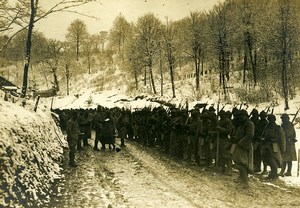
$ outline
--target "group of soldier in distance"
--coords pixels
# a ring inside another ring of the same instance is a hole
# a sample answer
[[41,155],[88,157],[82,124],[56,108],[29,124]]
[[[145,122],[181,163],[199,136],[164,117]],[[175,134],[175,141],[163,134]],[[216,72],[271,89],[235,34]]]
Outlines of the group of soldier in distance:
[[[69,166],[77,166],[75,159],[75,151],[93,145],[94,151],[109,149],[117,151],[121,149],[115,147],[115,138],[119,137],[121,141],[121,148],[126,146],[125,141],[130,140],[165,153],[175,159],[180,159],[192,164],[202,166],[209,170],[214,169],[225,175],[232,175],[232,166],[239,171],[239,176],[235,181],[243,187],[248,187],[248,174],[256,174],[265,175],[264,180],[275,180],[280,176],[292,176],[292,162],[297,160],[295,144],[297,140],[292,118],[287,114],[280,115],[281,122],[276,121],[276,116],[267,109],[260,112],[254,108],[249,115],[247,110],[234,107],[231,111],[217,110],[212,105],[207,109],[205,104],[195,105],[191,110],[179,108],[174,106],[137,109],[133,111],[122,108],[107,108],[100,106],[95,109],[78,109],[54,110],[59,116],[61,129],[66,131],[69,148]],[[96,131],[94,144],[88,144],[92,130]]]

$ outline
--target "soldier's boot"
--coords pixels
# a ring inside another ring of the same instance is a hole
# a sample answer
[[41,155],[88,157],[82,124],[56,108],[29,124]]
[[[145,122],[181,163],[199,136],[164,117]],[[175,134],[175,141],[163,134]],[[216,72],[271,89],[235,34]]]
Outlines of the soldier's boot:
[[195,159],[195,155],[191,155],[191,163],[192,165],[196,165],[197,164]]
[[261,175],[266,175],[268,173],[267,170],[267,165],[264,164],[263,167],[264,165],[263,169],[263,173],[262,171]]
[[227,164],[227,173],[226,174],[230,176],[232,175],[232,161],[230,160],[228,160],[226,166]]
[[287,172],[286,174],[285,172],[285,176],[291,176],[292,162],[291,161],[287,162],[288,167]]

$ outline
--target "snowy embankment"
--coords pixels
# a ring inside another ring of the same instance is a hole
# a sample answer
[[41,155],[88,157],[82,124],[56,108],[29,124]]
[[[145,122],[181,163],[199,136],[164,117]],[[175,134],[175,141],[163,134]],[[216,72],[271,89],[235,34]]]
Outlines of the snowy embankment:
[[0,137],[1,135],[0,145],[0,207],[21,207],[25,206],[34,207],[50,199],[48,195],[52,183],[56,178],[60,176],[60,170],[59,163],[62,159],[63,147],[67,145],[63,135],[56,125],[49,110],[40,108],[34,113],[33,106],[28,103],[25,108],[20,106],[20,103],[13,103],[2,101],[0,104]]

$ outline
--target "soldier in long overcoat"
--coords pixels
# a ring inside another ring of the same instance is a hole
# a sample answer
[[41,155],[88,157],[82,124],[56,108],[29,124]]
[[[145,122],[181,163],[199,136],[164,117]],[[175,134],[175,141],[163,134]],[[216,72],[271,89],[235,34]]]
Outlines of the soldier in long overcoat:
[[222,169],[222,173],[225,173],[229,175],[232,173],[231,168],[232,164],[231,157],[229,154],[229,148],[228,150],[229,142],[229,134],[230,136],[233,130],[233,126],[232,122],[229,118],[224,110],[221,110],[219,114],[220,116],[220,120],[218,123],[217,129],[219,133],[219,165]]
[[203,159],[205,159],[205,165],[208,166],[209,166],[208,162],[208,158],[206,157],[209,153],[208,154],[209,149],[208,134],[209,129],[211,121],[210,121],[208,112],[203,112],[202,116],[201,114],[202,125],[201,129],[199,133],[198,148],[198,155],[199,165],[201,165],[202,158]]
[[202,126],[202,122],[200,118],[200,114],[199,110],[193,109],[191,111],[191,117],[189,117],[188,122],[188,135],[190,143],[190,150],[188,154],[189,159],[192,163],[193,164],[198,163],[199,165],[198,152],[198,146],[199,138],[201,131]]
[[75,164],[75,151],[78,140],[78,136],[80,133],[79,127],[77,121],[77,112],[75,111],[73,112],[72,113],[71,118],[67,121],[66,128],[67,136],[67,140],[69,148],[69,165],[74,167],[78,165]]
[[[254,169],[254,173],[262,172],[261,171],[262,156],[261,149],[261,141],[262,135],[268,123],[267,117],[267,113],[265,111],[261,111],[259,115],[259,120],[255,125],[255,131],[253,140],[254,152],[253,161]],[[267,172],[267,166],[263,160],[264,167],[263,172],[263,174]]]
[[96,136],[95,134],[94,146],[94,150],[99,150],[98,148],[98,144],[101,138],[102,134],[102,126],[103,128],[102,124],[101,111],[101,106],[97,106],[97,109],[95,113],[94,114],[93,119],[93,123],[95,130]]
[[253,147],[252,142],[254,134],[254,124],[249,120],[247,111],[245,110],[239,110],[241,111],[235,113],[235,118],[238,124],[233,136],[232,141],[233,139],[233,147],[231,148],[232,158],[236,166],[239,171],[239,177],[237,181],[241,184],[246,187],[248,186],[248,174],[252,172],[253,170]]
[[102,136],[100,141],[102,145],[101,149],[105,150],[104,149],[106,148],[105,145],[108,144],[110,149],[112,144],[114,150],[115,148],[115,134],[117,130],[116,125],[115,119],[114,119],[110,110],[107,110],[105,114],[104,119],[102,123],[103,125],[102,132]]
[[[291,176],[292,165],[292,161],[297,161],[297,158],[295,144],[297,142],[296,138],[296,134],[295,129],[293,123],[289,121],[289,117],[287,114],[283,114],[281,117],[282,121],[282,125],[281,126],[283,129],[285,133],[286,145],[286,149],[283,155],[283,161],[280,174],[282,176]],[[287,171],[288,172],[284,173],[286,168],[286,164],[288,166]]]
[[277,171],[280,166],[281,168],[282,162],[282,154],[284,154],[286,146],[285,141],[285,135],[283,130],[282,127],[276,124],[276,118],[275,116],[271,114],[272,115],[268,115],[268,120],[269,122],[263,134],[262,149],[262,156],[267,164],[271,169],[271,171],[266,179],[277,179],[278,177]]

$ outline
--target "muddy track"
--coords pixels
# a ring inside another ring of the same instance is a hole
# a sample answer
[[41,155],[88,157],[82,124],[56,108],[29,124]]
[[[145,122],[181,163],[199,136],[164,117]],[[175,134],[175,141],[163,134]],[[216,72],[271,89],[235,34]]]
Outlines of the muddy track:
[[55,195],[49,207],[283,207],[299,207],[300,203],[300,189],[287,186],[281,181],[269,183],[264,182],[257,176],[250,176],[250,188],[246,190],[242,189],[233,182],[233,179],[237,177],[237,171],[231,176],[225,176],[210,170],[205,170],[201,167],[197,166],[192,166],[186,163],[172,159],[157,150],[149,148],[145,148],[134,142],[128,142],[127,147],[118,152],[109,150],[98,152],[89,147],[79,153],[77,159],[79,166],[76,168],[69,168],[65,161],[63,166],[64,178],[56,187],[54,191]]

